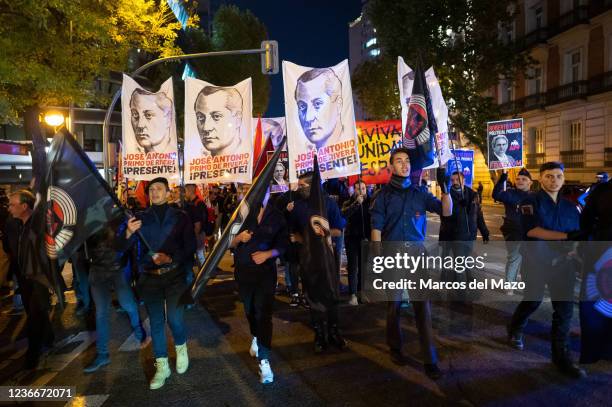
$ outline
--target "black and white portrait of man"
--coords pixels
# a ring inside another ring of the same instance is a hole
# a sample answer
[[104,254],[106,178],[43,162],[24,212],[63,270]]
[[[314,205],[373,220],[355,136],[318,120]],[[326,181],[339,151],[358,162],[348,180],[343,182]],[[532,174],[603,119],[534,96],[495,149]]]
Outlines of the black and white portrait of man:
[[325,145],[330,145],[340,141],[342,134],[342,83],[334,71],[330,68],[315,68],[305,72],[298,78],[295,90],[295,99],[297,104],[299,120],[304,134],[309,143],[314,144],[317,149]]
[[243,114],[243,99],[240,93],[234,88],[211,86],[205,86],[199,93],[196,99],[194,107],[198,132],[203,149],[203,154],[208,154],[215,156],[230,154],[238,151],[241,144],[241,130]]
[[501,134],[492,137],[491,141],[489,157],[490,161],[490,167],[493,169],[508,168],[516,166],[515,158],[508,154],[507,152],[509,145],[508,139],[505,135]]
[[145,153],[153,152],[164,153],[168,153],[176,151],[176,141],[172,139],[171,127],[173,123],[173,101],[163,92],[154,93],[137,87],[132,93],[129,101],[131,123],[138,150]]

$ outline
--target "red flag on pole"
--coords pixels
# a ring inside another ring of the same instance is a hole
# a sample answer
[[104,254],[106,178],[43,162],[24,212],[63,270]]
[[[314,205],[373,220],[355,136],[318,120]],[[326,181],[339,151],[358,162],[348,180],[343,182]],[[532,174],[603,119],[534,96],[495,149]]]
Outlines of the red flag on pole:
[[256,127],[255,137],[254,144],[253,177],[254,178],[256,177],[257,173],[256,173],[259,162],[259,157],[260,157],[263,144],[263,132],[262,128],[261,117],[258,117],[258,121]]

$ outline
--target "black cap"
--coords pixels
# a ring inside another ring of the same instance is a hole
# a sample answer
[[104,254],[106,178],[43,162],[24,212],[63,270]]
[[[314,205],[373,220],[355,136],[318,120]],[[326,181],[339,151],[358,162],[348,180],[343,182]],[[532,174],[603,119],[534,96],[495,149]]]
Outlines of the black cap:
[[147,186],[147,194],[149,191],[150,186],[154,184],[155,183],[163,183],[166,187],[167,190],[169,190],[169,184],[166,178],[162,177],[157,177],[150,181]]
[[529,178],[530,180],[532,179],[531,175],[527,169],[526,168],[522,168],[518,173],[519,176],[525,176]]

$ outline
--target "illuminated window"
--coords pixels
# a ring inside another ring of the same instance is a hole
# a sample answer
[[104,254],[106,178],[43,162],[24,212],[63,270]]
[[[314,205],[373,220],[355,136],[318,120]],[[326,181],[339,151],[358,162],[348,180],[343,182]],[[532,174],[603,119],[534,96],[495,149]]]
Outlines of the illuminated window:
[[377,38],[375,37],[370,39],[365,43],[366,48],[368,48],[373,45],[377,44]]
[[380,49],[372,49],[374,50],[370,50],[369,54],[374,57],[380,55]]
[[569,144],[570,150],[574,151],[577,150],[582,150],[582,121],[574,121],[570,123]]
[[535,130],[535,152],[536,154],[540,154],[544,153],[544,130],[540,128]]

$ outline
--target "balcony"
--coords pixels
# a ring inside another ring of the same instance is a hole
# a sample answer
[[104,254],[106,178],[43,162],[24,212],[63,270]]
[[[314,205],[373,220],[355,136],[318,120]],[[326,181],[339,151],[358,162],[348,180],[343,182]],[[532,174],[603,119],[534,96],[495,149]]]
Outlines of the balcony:
[[524,97],[522,103],[523,110],[543,109],[547,102],[546,95],[545,93],[538,93]]
[[600,93],[612,90],[612,71],[610,71],[605,73],[598,75],[590,79],[589,84],[589,94],[595,94]]
[[605,148],[604,158],[605,164],[604,166],[610,168],[608,167],[612,167],[612,148],[610,147],[606,147],[608,148]]
[[612,9],[612,0],[591,0],[590,3],[590,17],[594,17],[607,11],[611,9]]
[[579,98],[586,98],[589,92],[589,81],[584,80],[574,82],[551,89],[547,93],[547,105],[551,105],[560,103],[574,99]]
[[529,48],[534,45],[543,43],[545,44],[549,36],[548,33],[548,29],[545,27],[539,27],[534,30],[528,33],[520,39],[520,45],[521,49],[525,49]]
[[560,156],[561,160],[566,168],[584,168],[584,150],[571,150],[569,151],[561,151]]
[[541,165],[545,163],[545,153],[537,153],[533,154],[526,154],[527,164],[526,164],[529,168],[542,166]]
[[589,20],[589,5],[585,6],[580,6],[576,7],[572,10],[562,15],[554,21],[548,26],[549,38],[561,33],[575,26],[582,24],[588,24]]

